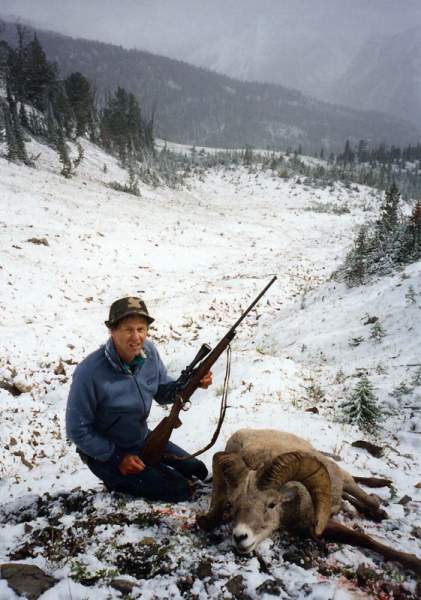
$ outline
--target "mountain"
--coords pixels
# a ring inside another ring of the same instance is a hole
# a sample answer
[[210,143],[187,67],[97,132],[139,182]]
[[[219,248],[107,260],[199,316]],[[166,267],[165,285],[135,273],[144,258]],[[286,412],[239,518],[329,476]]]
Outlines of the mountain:
[[420,116],[421,110],[421,27],[416,27],[394,36],[385,36],[369,41],[364,45],[342,77],[335,83],[331,97],[334,101],[361,109],[370,110],[375,108],[410,120],[418,126],[421,122]]
[[[377,112],[364,112],[322,102],[294,90],[278,85],[239,81],[208,70],[139,50],[128,50],[109,44],[73,38],[46,31],[37,31],[38,36],[50,60],[57,61],[63,76],[79,70],[95,82],[98,92],[103,95],[120,85],[136,94],[147,114],[155,113],[155,131],[158,136],[181,143],[225,147],[243,147],[248,144],[258,147],[301,147],[307,151],[317,151],[322,147],[328,150],[341,150],[346,139],[355,142],[363,138],[376,145],[381,142],[399,144],[415,143],[421,138],[421,134],[405,121]],[[15,29],[13,23],[6,23],[1,37],[10,43],[15,43]]]

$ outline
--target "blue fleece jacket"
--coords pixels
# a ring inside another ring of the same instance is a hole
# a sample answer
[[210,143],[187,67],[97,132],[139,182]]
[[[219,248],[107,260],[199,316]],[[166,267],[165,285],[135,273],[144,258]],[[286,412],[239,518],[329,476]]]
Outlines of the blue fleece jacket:
[[144,363],[136,367],[132,373],[127,370],[121,361],[115,348],[111,337],[106,344],[88,356],[79,364],[74,373],[67,404],[66,417],[66,425],[67,435],[84,454],[103,462],[110,461],[118,466],[125,453],[139,451],[149,432],[146,421],[149,415],[153,397],[161,404],[167,404],[173,402],[174,380],[170,378],[154,344],[150,340],[145,340],[144,351],[146,356]]

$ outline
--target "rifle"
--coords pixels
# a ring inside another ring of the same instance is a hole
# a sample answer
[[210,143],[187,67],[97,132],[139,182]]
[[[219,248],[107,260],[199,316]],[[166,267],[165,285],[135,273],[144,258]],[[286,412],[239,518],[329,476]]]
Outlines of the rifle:
[[155,465],[159,463],[172,433],[173,429],[177,428],[182,424],[178,414],[185,407],[192,395],[200,385],[200,381],[208,372],[236,335],[236,330],[239,325],[278,277],[274,276],[271,280],[238,319],[225,335],[213,349],[207,344],[202,345],[193,360],[181,373],[175,384],[175,400],[169,415],[164,418],[149,435],[141,453],[141,458],[146,465]]

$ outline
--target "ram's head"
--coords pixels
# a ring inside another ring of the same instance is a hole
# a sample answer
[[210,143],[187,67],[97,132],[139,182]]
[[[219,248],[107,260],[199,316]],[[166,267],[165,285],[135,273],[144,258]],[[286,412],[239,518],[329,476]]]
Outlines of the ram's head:
[[254,550],[261,541],[268,537],[276,530],[283,527],[309,530],[317,536],[322,534],[331,515],[331,482],[327,468],[313,455],[303,452],[291,452],[279,455],[269,463],[255,470],[248,468],[239,454],[225,452],[217,455],[213,468],[219,472],[221,488],[217,492],[223,491],[223,496],[229,501],[233,523],[233,539],[236,549],[242,553],[248,553]]

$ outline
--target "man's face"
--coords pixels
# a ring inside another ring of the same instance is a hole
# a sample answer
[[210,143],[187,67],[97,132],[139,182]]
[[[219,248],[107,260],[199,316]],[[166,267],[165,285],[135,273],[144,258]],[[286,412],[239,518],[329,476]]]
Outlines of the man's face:
[[124,318],[118,323],[117,327],[111,330],[111,336],[118,354],[123,361],[129,363],[139,354],[143,347],[146,337],[147,337],[148,327],[146,319],[140,316],[135,315]]

